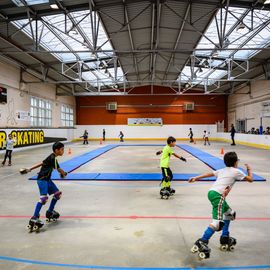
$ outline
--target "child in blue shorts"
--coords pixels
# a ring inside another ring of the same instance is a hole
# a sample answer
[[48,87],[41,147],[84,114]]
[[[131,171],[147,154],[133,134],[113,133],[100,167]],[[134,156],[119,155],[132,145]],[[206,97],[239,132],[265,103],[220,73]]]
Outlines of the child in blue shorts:
[[57,160],[57,156],[62,156],[64,152],[64,144],[60,142],[57,142],[52,145],[53,153],[48,156],[43,162],[35,165],[26,171],[29,172],[37,168],[41,167],[40,171],[39,171],[37,179],[37,183],[39,188],[40,195],[40,199],[36,206],[34,213],[29,222],[28,228],[32,230],[34,227],[37,229],[43,226],[43,222],[39,219],[40,215],[40,211],[43,205],[45,205],[48,200],[48,195],[53,195],[50,205],[46,213],[46,217],[49,221],[51,219],[55,220],[59,218],[60,214],[53,210],[57,202],[61,197],[62,193],[53,182],[51,179],[51,174],[55,168],[59,172],[61,177],[63,178],[68,174],[63,170],[61,169],[59,165]]

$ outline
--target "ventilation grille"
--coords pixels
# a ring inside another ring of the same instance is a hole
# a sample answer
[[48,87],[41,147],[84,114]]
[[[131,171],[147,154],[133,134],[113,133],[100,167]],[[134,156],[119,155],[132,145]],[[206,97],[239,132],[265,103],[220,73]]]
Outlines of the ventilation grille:
[[106,103],[106,109],[110,111],[114,111],[117,110],[117,103],[115,102],[109,102],[111,103]]
[[184,110],[187,111],[193,111],[194,109],[194,103],[185,103],[184,106]]

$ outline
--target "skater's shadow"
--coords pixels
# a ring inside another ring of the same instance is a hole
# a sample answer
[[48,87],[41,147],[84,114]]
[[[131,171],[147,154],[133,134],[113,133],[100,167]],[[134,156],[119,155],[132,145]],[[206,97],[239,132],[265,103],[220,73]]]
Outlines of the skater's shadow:
[[59,228],[56,227],[60,226],[62,226],[60,225],[64,222],[63,221],[58,219],[56,222],[50,221],[52,222],[46,222],[43,228],[43,231],[51,230],[55,230]]

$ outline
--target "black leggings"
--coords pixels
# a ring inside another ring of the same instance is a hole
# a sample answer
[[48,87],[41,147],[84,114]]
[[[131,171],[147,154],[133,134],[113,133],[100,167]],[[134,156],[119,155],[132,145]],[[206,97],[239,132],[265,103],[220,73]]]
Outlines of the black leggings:
[[3,163],[5,163],[8,156],[9,160],[9,163],[11,163],[11,160],[12,150],[6,150],[6,151]]
[[170,182],[173,178],[173,175],[171,169],[170,168],[166,168],[162,167],[161,169],[162,171],[162,175],[163,179],[161,180],[165,180],[167,175],[168,176],[170,177]]

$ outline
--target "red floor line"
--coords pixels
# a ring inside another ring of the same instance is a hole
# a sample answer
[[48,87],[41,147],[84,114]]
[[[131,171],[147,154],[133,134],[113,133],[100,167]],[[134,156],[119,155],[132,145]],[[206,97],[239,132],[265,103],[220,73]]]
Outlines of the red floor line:
[[[62,216],[59,218],[64,219],[170,219],[191,220],[211,220],[211,217],[203,217],[183,216],[139,216],[135,215],[129,216],[83,216],[77,215],[79,216],[72,215],[68,216]],[[244,220],[257,221],[270,221],[270,217],[240,217],[236,220],[241,220],[246,221]],[[30,218],[32,216],[16,215],[0,215],[0,219],[18,219],[22,218],[22,219],[26,218]],[[43,215],[42,218],[46,218]]]

